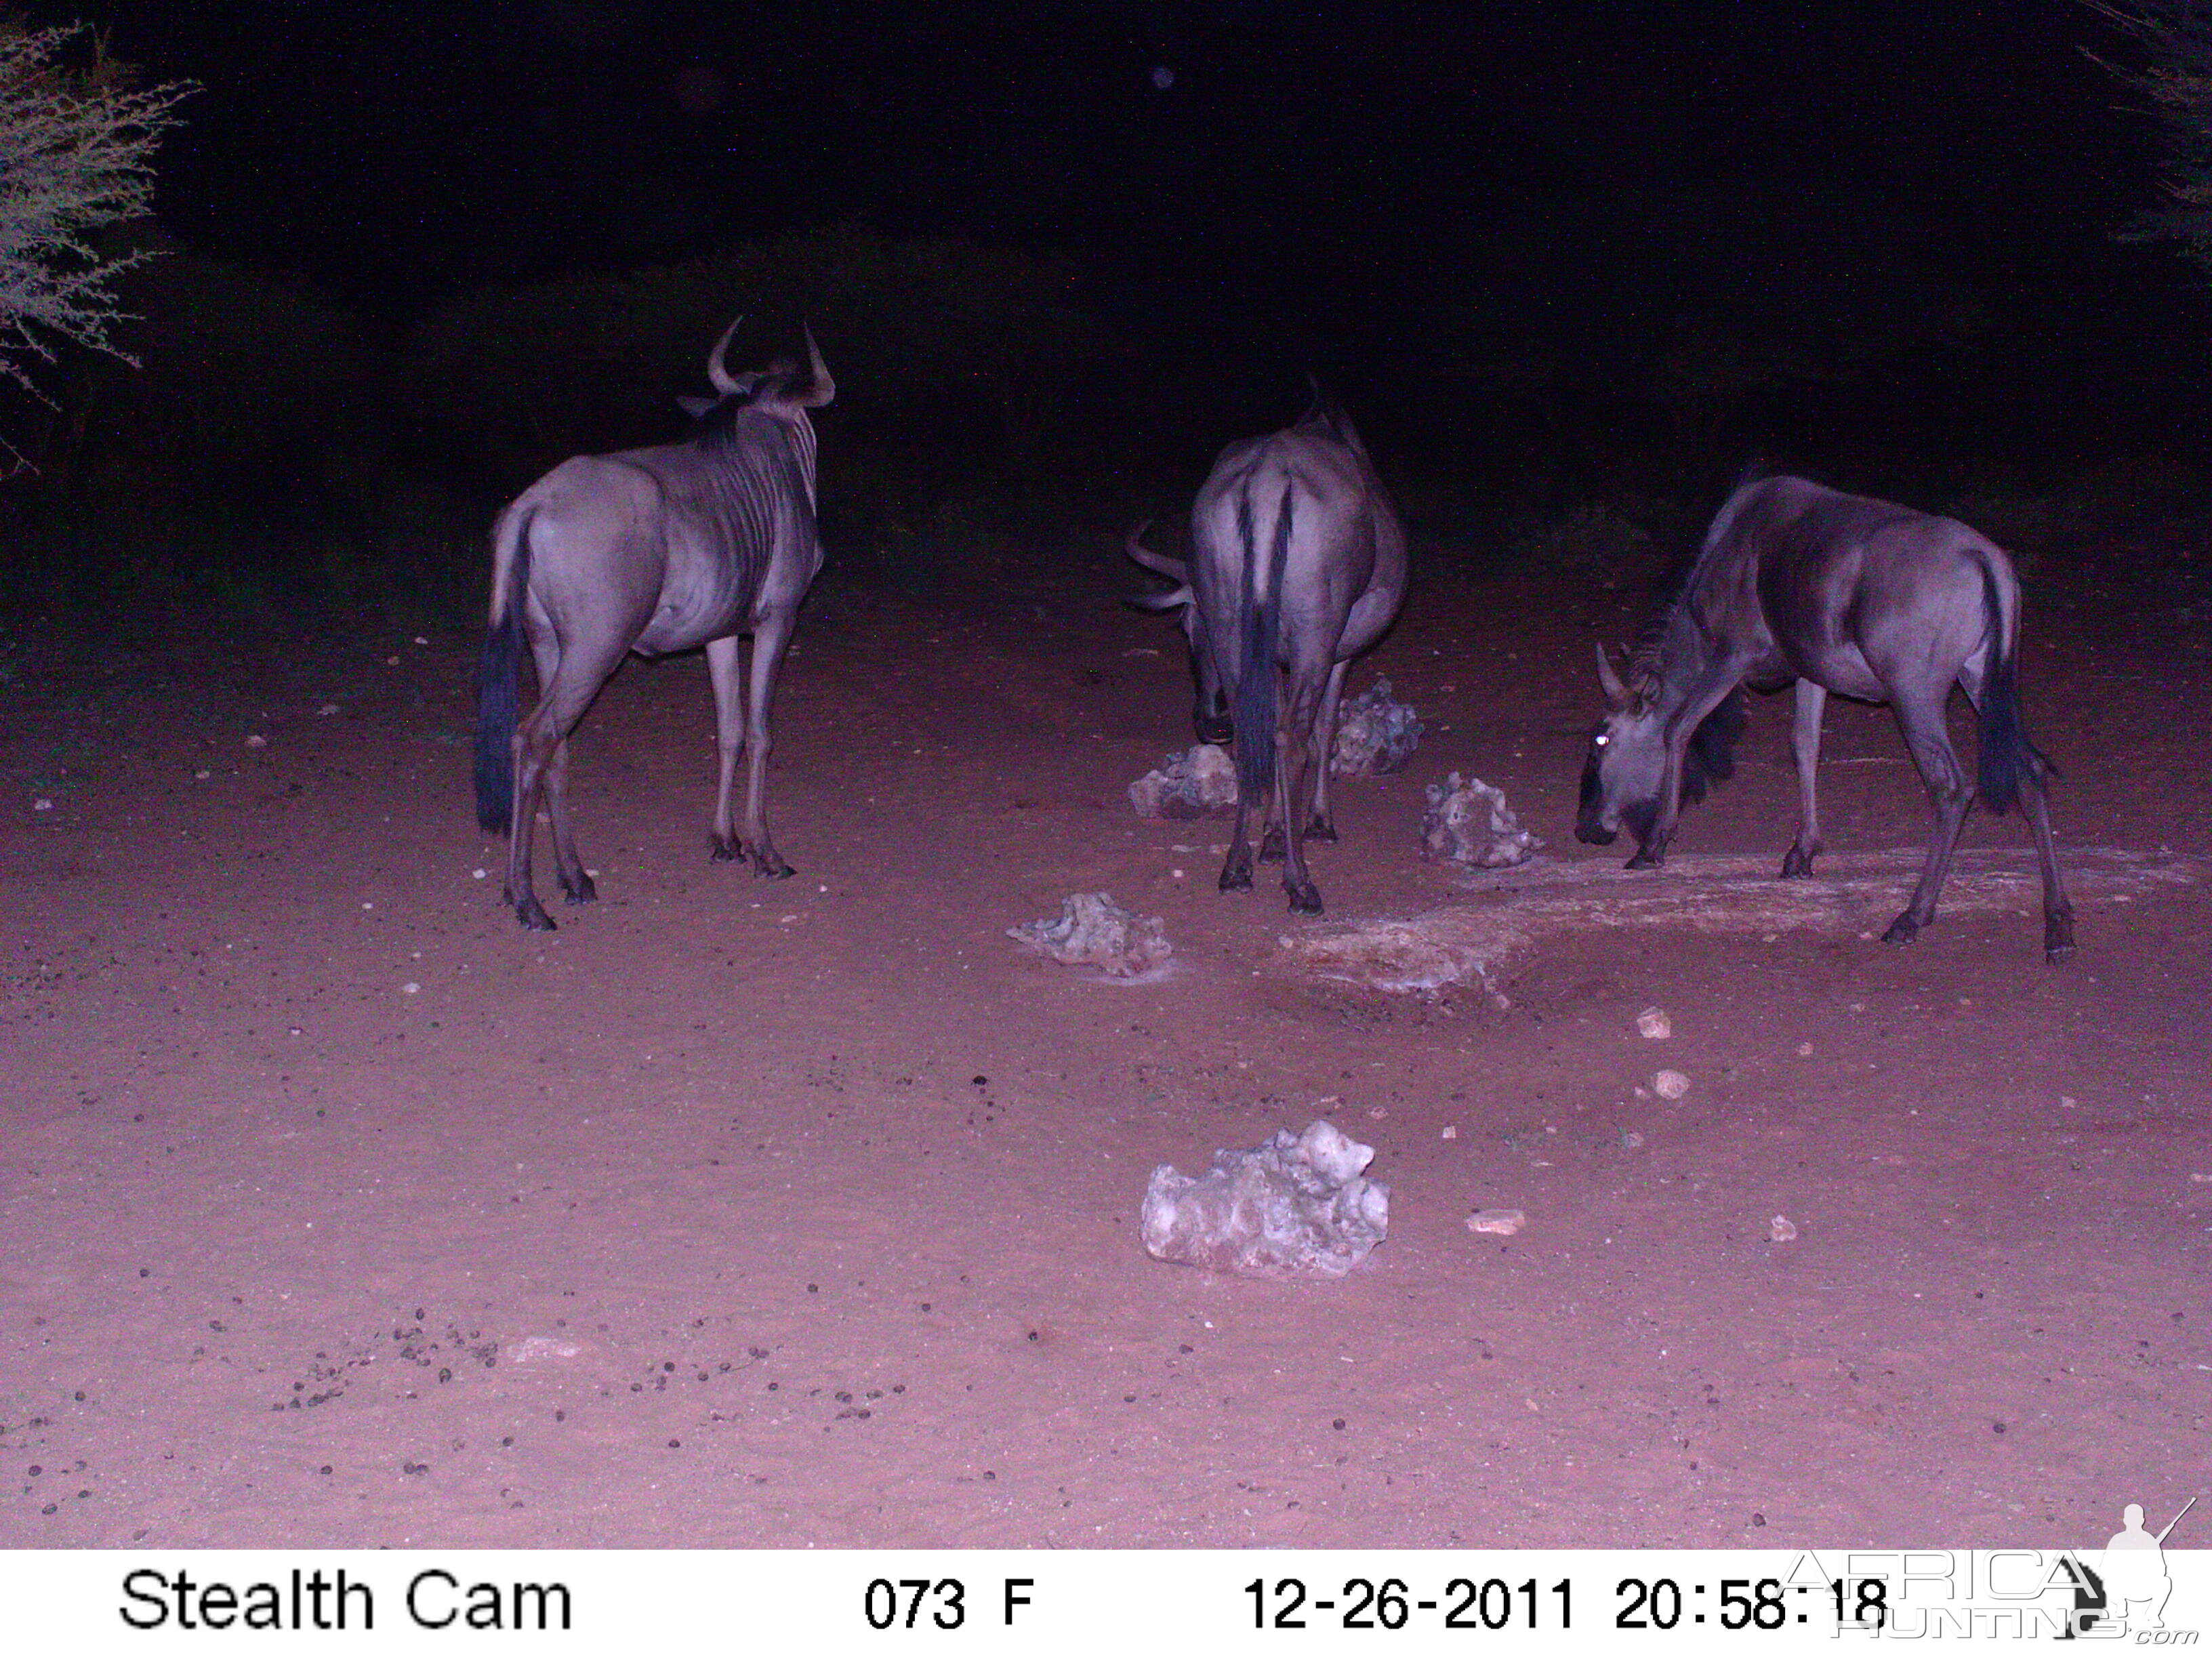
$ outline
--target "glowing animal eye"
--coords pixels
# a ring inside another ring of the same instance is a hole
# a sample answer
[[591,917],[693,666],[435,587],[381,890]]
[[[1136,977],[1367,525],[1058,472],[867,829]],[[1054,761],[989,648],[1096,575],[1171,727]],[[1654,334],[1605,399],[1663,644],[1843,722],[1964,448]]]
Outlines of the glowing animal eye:
[[1595,746],[1601,748],[1607,746],[1609,741],[1609,737],[1606,734],[1601,733],[1596,735],[1594,740]]

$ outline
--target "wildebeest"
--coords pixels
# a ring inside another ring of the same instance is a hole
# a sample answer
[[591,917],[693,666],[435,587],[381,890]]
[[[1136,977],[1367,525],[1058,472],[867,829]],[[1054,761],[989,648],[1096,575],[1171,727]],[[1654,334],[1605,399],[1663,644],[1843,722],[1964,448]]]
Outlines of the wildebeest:
[[[1249,890],[1255,861],[1248,827],[1255,802],[1261,811],[1262,860],[1281,854],[1291,909],[1315,915],[1323,904],[1304,863],[1304,840],[1337,840],[1328,801],[1328,765],[1347,662],[1376,644],[1395,617],[1405,595],[1407,568],[1404,532],[1350,419],[1317,389],[1312,404],[1294,428],[1226,448],[1196,498],[1192,514],[1192,556],[1187,567],[1146,551],[1132,534],[1130,556],[1184,585],[1152,603],[1163,609],[1181,604],[1197,668],[1199,734],[1222,733],[1224,704],[1235,732],[1239,799],[1230,851],[1218,883],[1222,891]],[[1297,808],[1310,799],[1311,817],[1303,822]]]
[[[757,873],[778,878],[793,874],[772,844],[763,804],[774,686],[799,605],[823,561],[816,520],[816,440],[806,410],[829,404],[836,389],[809,330],[805,370],[786,360],[760,372],[733,376],[723,363],[735,322],[710,352],[707,370],[717,398],[683,401],[697,422],[688,440],[667,446],[566,460],[501,512],[494,528],[489,629],[482,658],[474,773],[479,825],[511,834],[504,893],[525,927],[553,928],[531,884],[532,832],[541,794],[550,812],[559,884],[569,903],[590,902],[597,895],[576,848],[565,794],[568,734],[627,652],[652,656],[704,646],[715,697],[720,762],[711,855],[720,861],[747,854]],[[541,695],[517,730],[519,659],[526,635],[536,661]],[[732,783],[741,752],[748,765],[742,836],[732,824]],[[749,697],[739,677],[739,637],[753,635]]]
[[1729,775],[1731,745],[1742,724],[1741,687],[1770,691],[1796,682],[1793,751],[1802,798],[1802,821],[1779,872],[1785,878],[1808,876],[1821,844],[1814,782],[1827,694],[1891,704],[1934,805],[1935,832],[1911,901],[1883,935],[1892,944],[1909,943],[1931,919],[1974,788],[1947,732],[1946,708],[1954,683],[1979,713],[1979,793],[1996,812],[2019,801],[2034,830],[2042,874],[2046,958],[2060,963],[2074,951],[2073,916],[2058,869],[2045,801],[2051,764],[2025,734],[2017,676],[2021,594],[2011,562],[1993,543],[1961,523],[1784,476],[1744,483],[1723,507],[1673,596],[1629,659],[1625,680],[1598,647],[1599,675],[1608,711],[1594,734],[1583,771],[1577,835],[1583,842],[1609,844],[1625,823],[1639,843],[1631,869],[1662,863],[1681,805],[1701,799],[1707,781]]

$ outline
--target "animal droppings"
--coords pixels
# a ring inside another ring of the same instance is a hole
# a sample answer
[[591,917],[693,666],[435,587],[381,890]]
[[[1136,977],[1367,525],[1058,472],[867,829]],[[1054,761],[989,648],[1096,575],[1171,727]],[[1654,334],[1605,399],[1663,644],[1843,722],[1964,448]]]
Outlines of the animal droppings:
[[1427,859],[1485,869],[1504,868],[1527,862],[1545,843],[1522,826],[1500,790],[1474,777],[1465,780],[1454,771],[1444,783],[1428,786],[1421,833],[1423,854]]
[[1668,1015],[1662,1010],[1655,1006],[1647,1008],[1637,1015],[1636,1023],[1639,1034],[1647,1040],[1666,1040],[1671,1036],[1671,1022]]
[[1203,744],[1164,758],[1160,767],[1128,786],[1127,795],[1135,814],[1145,818],[1186,820],[1236,805],[1238,795],[1234,763],[1226,750],[1218,745]]
[[1115,977],[1129,977],[1164,964],[1173,952],[1161,917],[1140,917],[1116,904],[1109,893],[1076,893],[1063,902],[1061,915],[1007,928],[1008,936],[1063,964],[1096,966]]
[[1368,690],[1342,703],[1330,761],[1331,775],[1337,777],[1380,776],[1401,770],[1415,750],[1424,726],[1413,707],[1393,700],[1391,682],[1380,677]]
[[1778,1243],[1793,1241],[1799,1237],[1799,1229],[1788,1217],[1777,1214],[1770,1220],[1767,1237],[1771,1242]]
[[1470,1231],[1508,1237],[1516,1234],[1526,1225],[1525,1213],[1518,1209],[1506,1208],[1486,1208],[1467,1216],[1465,1224]]
[[1652,1082],[1652,1089],[1662,1098],[1671,1101],[1681,1100],[1691,1090],[1691,1080],[1682,1072],[1665,1068],[1656,1074]]
[[1317,1119],[1298,1135],[1281,1129],[1255,1150],[1217,1150],[1210,1170],[1196,1178],[1181,1176],[1172,1164],[1161,1164],[1151,1173],[1140,1216],[1140,1237],[1148,1254],[1163,1261],[1263,1277],[1341,1277],[1363,1261],[1388,1230],[1389,1188],[1364,1176],[1375,1149],[1352,1140],[1325,1119]]

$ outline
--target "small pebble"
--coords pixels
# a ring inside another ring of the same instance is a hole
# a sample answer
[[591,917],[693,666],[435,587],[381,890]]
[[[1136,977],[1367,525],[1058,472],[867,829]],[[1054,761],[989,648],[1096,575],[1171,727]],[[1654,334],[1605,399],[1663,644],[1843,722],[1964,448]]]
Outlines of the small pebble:
[[1647,1040],[1665,1040],[1671,1036],[1671,1023],[1668,1015],[1662,1010],[1655,1006],[1646,1008],[1637,1016],[1636,1024],[1640,1035]]
[[53,809],[53,803],[50,799],[40,798],[33,802],[33,811],[41,812],[49,811]]
[[1645,1136],[1640,1132],[1632,1130],[1623,1132],[1621,1139],[1624,1147],[1630,1149],[1637,1149],[1645,1145]]
[[404,984],[402,988],[404,993],[410,995],[418,994],[421,988],[418,982],[410,981]]
[[480,880],[486,878],[487,871],[480,867],[473,870],[472,874],[473,878]]
[[1506,1236],[1516,1235],[1525,1224],[1525,1214],[1518,1209],[1503,1208],[1488,1208],[1474,1212],[1466,1218],[1466,1226],[1473,1232]]
[[1685,1097],[1691,1090],[1690,1079],[1682,1072],[1666,1068],[1655,1074],[1651,1087],[1663,1099],[1675,1101]]
[[202,769],[195,771],[194,775],[196,780],[204,781],[208,780],[212,775],[209,769]]
[[1455,1139],[1458,1136],[1458,1127],[1455,1125],[1444,1125],[1440,1131],[1440,1138],[1446,1140]]
[[1796,1052],[1800,1058],[1809,1058],[1814,1051],[1814,1044],[1808,1041],[1801,1042],[1797,1047]]
[[247,735],[245,740],[246,745],[251,748],[263,748],[266,746],[267,740],[265,737],[258,733]]
[[1768,1236],[1771,1242],[1778,1243],[1793,1241],[1799,1237],[1799,1228],[1785,1216],[1776,1215],[1769,1221]]

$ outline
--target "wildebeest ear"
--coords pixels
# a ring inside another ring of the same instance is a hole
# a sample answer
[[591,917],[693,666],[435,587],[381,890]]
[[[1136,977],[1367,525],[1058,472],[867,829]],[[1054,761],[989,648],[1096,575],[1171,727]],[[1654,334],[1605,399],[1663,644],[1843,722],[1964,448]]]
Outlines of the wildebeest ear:
[[1595,645],[1598,673],[1601,686],[1608,707],[1615,710],[1625,708],[1631,700],[1629,691],[1611,665],[1602,641]]
[[678,396],[677,400],[681,409],[694,419],[702,419],[714,409],[720,402],[719,398],[692,396]]

